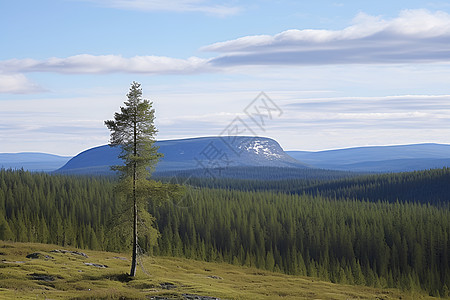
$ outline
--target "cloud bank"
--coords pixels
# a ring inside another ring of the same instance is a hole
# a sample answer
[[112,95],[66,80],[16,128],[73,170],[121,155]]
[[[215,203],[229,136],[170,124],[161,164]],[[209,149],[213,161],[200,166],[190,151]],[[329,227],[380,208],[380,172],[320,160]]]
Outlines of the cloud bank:
[[117,55],[104,55],[98,56],[85,54],[63,58],[50,58],[45,60],[23,59],[13,59],[4,61],[0,61],[0,70],[7,72],[49,72],[69,74],[95,74],[118,73],[134,73],[157,74],[185,74],[205,71],[208,69],[207,60],[195,57],[187,59],[180,59],[158,56],[138,56],[127,58]]
[[420,9],[421,10],[404,10],[396,18],[388,20],[360,13],[354,20],[352,25],[341,30],[316,30],[310,29],[300,30],[294,29],[285,31],[275,35],[265,35],[249,36],[205,46],[200,50],[222,53],[222,55],[211,60],[211,64],[217,66],[258,65],[313,65],[336,64],[373,64],[450,62],[450,15],[444,12],[432,12]]

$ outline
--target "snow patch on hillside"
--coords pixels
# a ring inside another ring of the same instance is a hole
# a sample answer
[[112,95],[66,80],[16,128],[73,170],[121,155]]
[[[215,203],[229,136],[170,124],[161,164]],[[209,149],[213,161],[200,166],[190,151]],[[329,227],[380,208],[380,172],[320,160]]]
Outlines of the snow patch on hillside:
[[246,151],[251,153],[252,152],[256,154],[257,155],[262,155],[269,159],[277,159],[282,158],[282,155],[277,152],[279,152],[276,146],[268,140],[262,140],[254,139],[245,144],[240,146],[241,150],[242,148]]

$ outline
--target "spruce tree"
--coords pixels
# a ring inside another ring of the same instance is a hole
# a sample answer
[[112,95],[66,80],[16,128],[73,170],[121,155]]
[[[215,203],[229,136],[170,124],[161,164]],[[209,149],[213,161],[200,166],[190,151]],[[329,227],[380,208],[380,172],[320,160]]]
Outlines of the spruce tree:
[[[138,251],[138,223],[140,224],[139,229],[156,232],[156,230],[150,225],[153,219],[148,213],[147,208],[149,197],[151,197],[153,201],[167,198],[180,190],[174,184],[165,184],[149,180],[150,175],[155,166],[162,154],[157,152],[158,147],[154,146],[157,130],[154,124],[155,112],[150,101],[142,98],[142,89],[139,83],[133,82],[127,95],[128,101],[124,102],[125,106],[120,108],[121,112],[114,115],[114,120],[106,120],[105,124],[111,132],[110,146],[122,148],[119,156],[123,161],[124,165],[114,166],[112,169],[120,172],[121,176],[117,189],[121,194],[125,195],[126,201],[125,208],[129,209],[132,220],[132,258],[130,275],[135,277]],[[154,233],[152,238],[156,239]]]

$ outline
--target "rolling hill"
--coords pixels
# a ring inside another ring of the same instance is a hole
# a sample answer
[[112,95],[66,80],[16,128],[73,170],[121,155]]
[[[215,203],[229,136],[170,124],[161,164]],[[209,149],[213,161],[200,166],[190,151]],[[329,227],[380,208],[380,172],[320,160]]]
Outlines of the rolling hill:
[[[237,167],[268,167],[291,168],[307,168],[307,166],[286,154],[278,143],[274,140],[269,138],[257,137],[234,136],[225,138],[217,137],[208,137],[160,141],[156,142],[160,152],[164,154],[164,156],[157,165],[156,172],[162,172],[197,169],[211,169]],[[86,150],[71,159],[61,168],[55,173],[74,174],[111,174],[110,166],[123,163],[118,158],[121,149],[106,145]]]

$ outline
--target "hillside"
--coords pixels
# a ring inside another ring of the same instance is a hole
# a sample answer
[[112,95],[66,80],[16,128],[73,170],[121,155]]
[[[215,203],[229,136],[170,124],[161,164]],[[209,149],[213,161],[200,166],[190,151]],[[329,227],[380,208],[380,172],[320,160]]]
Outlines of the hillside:
[[180,183],[188,178],[191,179],[195,178],[200,179],[215,179],[213,181],[227,179],[248,180],[259,180],[263,184],[267,181],[281,180],[286,179],[309,180],[330,180],[355,177],[367,173],[359,173],[346,171],[330,170],[307,168],[280,167],[258,166],[237,166],[235,167],[204,169],[197,169],[179,170],[156,172],[153,174],[154,178],[158,178],[164,181],[168,178],[175,179]]
[[[139,269],[136,279],[131,280],[125,275],[129,268],[128,254],[82,250],[86,257],[72,253],[53,252],[54,250],[81,251],[75,248],[31,243],[14,243],[0,241],[0,254],[2,261],[0,265],[0,299],[112,299],[200,299],[204,300],[219,299],[349,299],[434,299],[421,293],[402,292],[398,290],[334,284],[307,277],[286,275],[247,267],[238,267],[223,263],[209,263],[179,258],[159,257],[143,257],[143,265],[149,276]],[[27,254],[39,253],[36,259],[26,258]]]
[[284,191],[288,192],[301,194],[305,193],[339,199],[363,199],[370,202],[385,201],[393,203],[398,201],[403,202],[427,204],[440,205],[448,206],[450,202],[450,169],[447,168],[400,173],[372,175],[354,177],[325,182],[321,182],[304,187],[298,186],[287,187]]
[[[307,166],[298,161],[286,154],[278,143],[273,139],[258,137],[244,137],[228,137],[225,139],[218,137],[209,137],[175,140],[157,141],[156,144],[159,148],[159,152],[164,154],[164,156],[157,165],[156,172],[193,169],[220,168],[250,166],[283,167],[306,168]],[[55,173],[74,174],[111,174],[110,166],[123,163],[117,158],[121,150],[105,145],[84,151],[73,158]]]
[[[440,205],[447,206],[450,202],[450,168],[428,170],[387,174],[364,174],[340,171],[327,171],[319,169],[307,169],[303,170],[291,169],[291,173],[286,173],[284,178],[272,180],[268,178],[261,180],[263,176],[245,179],[223,178],[212,180],[192,176],[184,182],[193,186],[248,191],[277,191],[285,193],[302,195],[306,194],[340,200],[353,199],[363,199],[370,202],[403,202]],[[269,172],[283,174],[275,170],[259,169],[260,173]],[[184,178],[183,173],[179,173],[180,177]],[[259,170],[255,168],[255,172]]]

